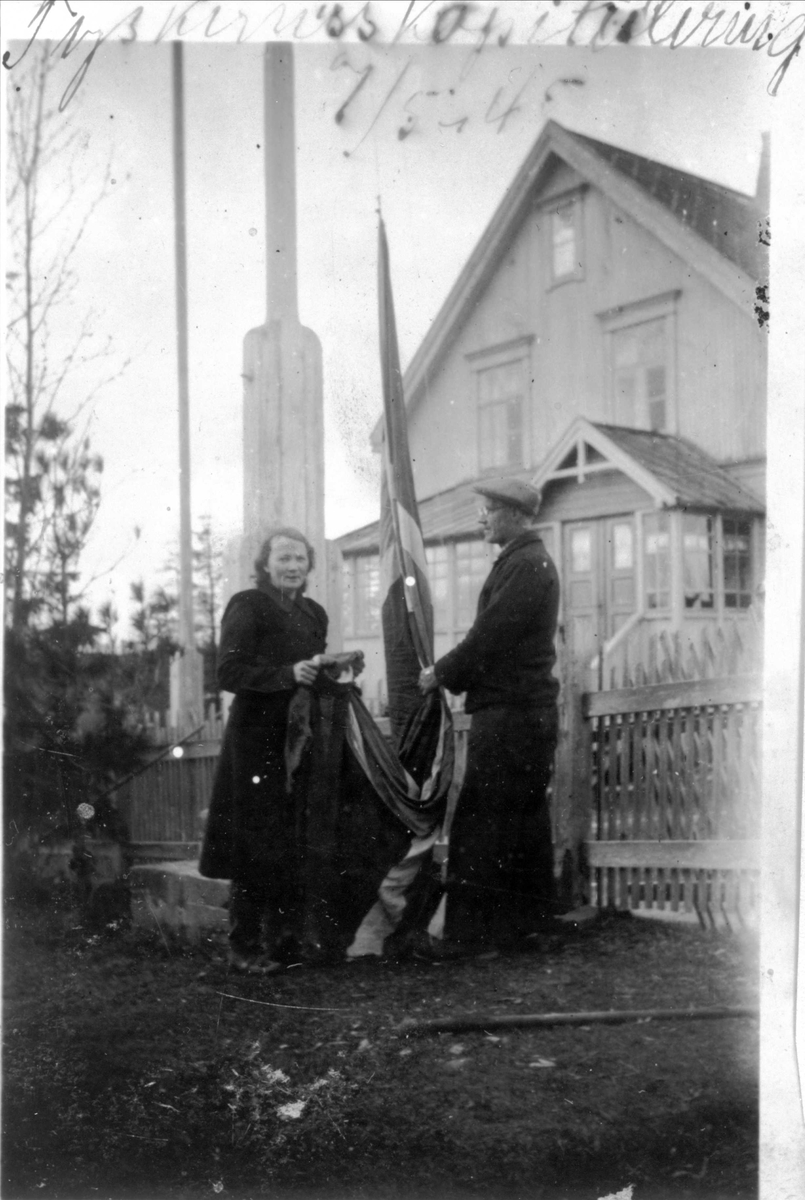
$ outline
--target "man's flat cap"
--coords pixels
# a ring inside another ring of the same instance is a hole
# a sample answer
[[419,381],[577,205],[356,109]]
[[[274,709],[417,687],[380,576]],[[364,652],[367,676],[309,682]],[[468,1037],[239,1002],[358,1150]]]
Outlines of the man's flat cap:
[[541,502],[541,493],[538,489],[523,481],[515,478],[493,478],[475,486],[473,490],[488,499],[498,503],[515,507],[529,515],[537,515]]

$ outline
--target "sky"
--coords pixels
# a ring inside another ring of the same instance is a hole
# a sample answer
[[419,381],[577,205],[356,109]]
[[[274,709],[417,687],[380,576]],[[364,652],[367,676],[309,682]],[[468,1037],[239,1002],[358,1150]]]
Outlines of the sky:
[[[747,192],[754,192],[762,131],[771,127],[775,102],[767,93],[769,62],[738,50],[675,50],[620,46],[597,50],[540,45],[488,47],[479,55],[464,45],[295,44],[299,284],[300,318],[321,340],[324,366],[326,534],[332,538],[377,518],[380,474],[368,437],[380,411],[376,281],[376,208],[380,197],[390,245],[392,278],[403,366],[409,361],[546,119]],[[61,119],[76,136],[75,168],[85,182],[58,229],[63,237],[112,164],[108,195],[95,211],[76,257],[77,289],[57,332],[57,346],[90,308],[97,343],[111,336],[110,373],[117,374],[91,404],[90,439],[105,460],[102,504],[83,563],[94,603],[112,597],[122,617],[128,610],[129,583],[141,577],[151,587],[178,537],[178,431],[171,128],[170,44],[103,43]],[[192,503],[195,525],[205,513],[222,536],[239,533],[242,517],[242,344],[245,333],[265,320],[265,235],[263,210],[262,45],[187,44],[184,51],[188,222]],[[53,95],[61,94],[77,64],[56,61]],[[368,66],[367,83],[334,119]],[[89,363],[76,381],[90,383],[101,369]],[[66,177],[61,163],[53,172],[54,196]]]

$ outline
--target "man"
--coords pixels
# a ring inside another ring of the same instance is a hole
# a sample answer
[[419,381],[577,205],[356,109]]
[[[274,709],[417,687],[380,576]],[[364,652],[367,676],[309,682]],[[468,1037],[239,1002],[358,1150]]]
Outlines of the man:
[[420,675],[419,686],[423,694],[441,685],[456,694],[466,692],[465,711],[472,714],[465,776],[450,832],[444,942],[469,948],[510,943],[529,932],[556,907],[550,817],[546,795],[558,733],[558,681],[552,674],[559,596],[557,570],[535,528],[541,497],[538,490],[517,479],[497,479],[474,488],[487,502],[479,513],[485,541],[503,547],[480,593],[475,622],[463,641]]

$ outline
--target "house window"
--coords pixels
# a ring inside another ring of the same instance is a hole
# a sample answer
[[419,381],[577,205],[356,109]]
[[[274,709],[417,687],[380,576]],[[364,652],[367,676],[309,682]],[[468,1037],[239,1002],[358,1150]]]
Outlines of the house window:
[[611,354],[613,414],[616,425],[659,431],[667,429],[668,411],[668,359],[666,318],[655,319],[613,330],[611,334]]
[[612,566],[614,571],[632,570],[634,566],[634,536],[631,522],[619,522],[612,525]]
[[478,598],[484,581],[489,572],[490,564],[485,548],[485,543],[481,541],[457,542],[455,546],[456,614],[456,628],[460,630],[469,629],[475,618]]
[[453,643],[468,630],[475,620],[478,597],[495,557],[493,549],[480,540],[473,540],[426,546],[426,557],[434,611],[434,631],[447,636]]
[[552,277],[554,282],[570,278],[578,277],[581,271],[581,259],[579,229],[579,204],[577,200],[572,200],[556,208],[551,214],[551,251]]
[[570,546],[570,569],[572,574],[586,574],[592,570],[592,529],[586,526],[571,531]]
[[751,525],[749,520],[723,517],[722,522],[722,551],[724,606],[728,609],[744,609],[749,607],[752,601],[752,582]]
[[669,514],[665,512],[645,514],[643,518],[643,566],[645,599],[646,609],[651,611],[666,610],[670,607],[671,558],[670,551],[670,527]]
[[433,609],[435,631],[442,632],[450,629],[450,598],[448,546],[427,546],[426,551],[426,557]]
[[375,635],[380,632],[380,579],[379,556],[375,554],[355,556],[344,560],[343,583],[343,631],[345,637]]
[[682,532],[684,606],[689,609],[713,610],[715,601],[713,540],[714,526],[713,517],[684,514]]
[[481,470],[521,466],[523,461],[524,364],[523,359],[494,366],[478,372],[479,438],[479,461]]

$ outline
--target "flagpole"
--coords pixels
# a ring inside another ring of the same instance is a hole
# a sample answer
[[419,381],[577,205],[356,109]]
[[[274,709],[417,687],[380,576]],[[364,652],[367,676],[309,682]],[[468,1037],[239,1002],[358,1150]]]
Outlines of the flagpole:
[[180,725],[203,716],[203,696],[197,666],[194,639],[192,562],[188,329],[187,282],[187,248],[183,76],[183,44],[178,39],[172,43],[173,138],[176,298],[178,380],[180,517],[179,643],[182,648],[177,668],[175,710]]

